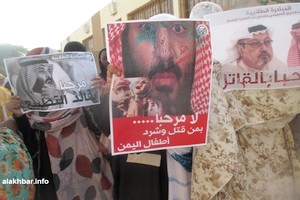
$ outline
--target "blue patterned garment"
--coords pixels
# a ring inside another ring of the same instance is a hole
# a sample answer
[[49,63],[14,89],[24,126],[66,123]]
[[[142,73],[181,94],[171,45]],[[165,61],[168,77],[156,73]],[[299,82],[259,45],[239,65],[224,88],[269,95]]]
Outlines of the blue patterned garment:
[[32,161],[29,153],[26,147],[20,137],[11,130],[7,128],[0,128],[0,199],[7,200],[33,200],[35,191],[34,184],[28,184],[32,181],[34,181],[34,174],[32,166]]
[[184,167],[187,172],[191,172],[192,170],[192,158],[193,152],[191,148],[191,151],[187,153],[180,155],[175,153],[171,154],[172,157]]

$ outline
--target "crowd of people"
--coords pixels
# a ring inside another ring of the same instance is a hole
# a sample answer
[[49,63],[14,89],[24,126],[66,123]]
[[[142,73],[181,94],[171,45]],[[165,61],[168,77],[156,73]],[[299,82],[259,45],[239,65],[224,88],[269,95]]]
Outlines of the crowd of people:
[[[261,199],[276,200],[283,199],[292,200],[300,198],[300,127],[299,88],[268,90],[229,91],[225,93],[220,85],[220,74],[227,70],[258,70],[275,68],[285,66],[273,56],[271,36],[267,27],[263,25],[256,25],[236,33],[231,65],[223,66],[216,60],[208,60],[213,66],[211,94],[210,116],[208,128],[208,142],[206,146],[178,148],[112,156],[110,152],[110,129],[109,90],[113,74],[119,78],[112,87],[113,117],[150,115],[155,102],[156,110],[159,115],[188,115],[202,111],[202,106],[194,103],[200,94],[194,91],[195,77],[199,77],[201,72],[194,70],[198,65],[194,34],[195,24],[188,21],[173,21],[179,18],[169,14],[159,14],[149,18],[159,23],[144,23],[127,24],[119,34],[119,40],[123,44],[122,49],[110,49],[121,54],[122,68],[108,63],[106,47],[99,52],[99,75],[91,80],[100,97],[100,104],[52,111],[22,113],[22,99],[3,87],[4,76],[0,76],[1,121],[0,128],[0,179],[47,180],[47,184],[0,184],[0,199],[18,199],[53,200],[57,199],[154,200],[223,199]],[[36,83],[43,83],[38,89],[42,97],[50,94],[45,88],[47,81],[54,84],[51,75],[52,69],[48,62],[39,60],[47,69],[43,68],[43,76],[32,74],[31,90]],[[205,14],[222,11],[222,7],[210,2],[203,2],[196,5],[190,14],[190,19],[202,19]],[[63,52],[86,52],[85,47],[79,42],[73,41],[66,44]],[[26,56],[48,54],[57,51],[47,47],[39,47],[28,52]],[[141,110],[137,102],[149,103],[147,110]],[[138,77],[130,88],[130,82],[125,78]],[[296,23],[293,28],[294,33],[298,27]],[[28,88],[21,91],[32,92]]]

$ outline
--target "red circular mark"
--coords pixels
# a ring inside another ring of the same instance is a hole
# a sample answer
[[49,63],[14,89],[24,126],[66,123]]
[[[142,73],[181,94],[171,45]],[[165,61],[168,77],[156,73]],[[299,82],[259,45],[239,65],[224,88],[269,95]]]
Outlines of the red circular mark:
[[102,173],[102,176],[100,180],[101,188],[102,186],[103,190],[109,190],[111,187],[111,183],[106,176]]
[[80,175],[84,177],[91,178],[93,173],[92,170],[91,164],[90,161],[86,156],[82,155],[78,155],[76,159],[76,170],[78,173]]
[[64,138],[65,138],[71,135],[74,131],[76,126],[76,122],[75,122],[70,125],[64,128],[63,129],[61,133],[63,139]]
[[56,158],[62,157],[61,156],[61,149],[57,138],[53,136],[48,134],[46,138],[46,141],[48,149],[50,155]]

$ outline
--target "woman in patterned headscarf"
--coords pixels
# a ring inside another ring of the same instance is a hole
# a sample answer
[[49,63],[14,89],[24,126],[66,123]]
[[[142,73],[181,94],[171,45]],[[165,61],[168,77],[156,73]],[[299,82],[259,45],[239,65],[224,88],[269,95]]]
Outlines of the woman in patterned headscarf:
[[44,132],[44,134],[38,136],[46,142],[51,168],[56,194],[58,199],[109,199],[107,200],[113,199],[112,192],[112,184],[113,182],[110,167],[103,155],[99,150],[99,142],[94,134],[90,131],[82,108],[67,109],[49,112],[31,112],[26,115],[29,121],[31,127],[32,127],[39,132],[37,133]]
[[208,133],[208,142],[205,147],[194,147],[193,166],[192,191],[192,199],[202,200],[233,199],[241,200],[264,199],[266,200],[299,199],[300,195],[299,191],[300,185],[300,139],[299,135],[300,125],[299,108],[300,96],[300,88],[264,90],[246,90],[230,91],[224,92],[220,84],[222,73],[222,65],[214,61],[213,78],[212,83],[210,121]]
[[33,200],[35,188],[34,187],[34,175],[32,167],[32,160],[24,143],[17,133],[14,121],[10,120],[6,120],[6,121],[0,124],[0,178],[1,182],[0,187],[0,199],[4,199],[15,200],[24,199]]

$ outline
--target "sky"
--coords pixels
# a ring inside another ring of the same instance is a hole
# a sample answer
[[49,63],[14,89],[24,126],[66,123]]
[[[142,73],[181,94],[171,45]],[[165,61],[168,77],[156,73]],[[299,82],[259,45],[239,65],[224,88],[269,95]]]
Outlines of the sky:
[[60,49],[60,43],[80,27],[96,13],[109,3],[112,0],[31,0],[1,0],[0,7],[1,7],[0,18],[0,44],[10,44],[23,46],[29,50],[37,47],[46,46],[56,49]]

